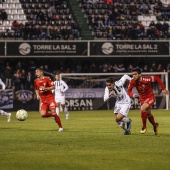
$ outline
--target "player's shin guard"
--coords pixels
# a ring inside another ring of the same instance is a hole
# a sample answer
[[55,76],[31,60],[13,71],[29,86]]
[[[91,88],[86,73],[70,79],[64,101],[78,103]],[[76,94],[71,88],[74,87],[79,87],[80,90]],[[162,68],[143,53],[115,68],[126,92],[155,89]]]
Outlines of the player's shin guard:
[[123,117],[121,121],[127,123],[131,122],[130,121],[129,118],[125,117]]
[[143,125],[142,128],[145,129],[146,129],[147,116],[147,112],[145,111],[141,111],[141,117]]
[[55,120],[59,127],[60,128],[62,128],[62,126],[60,118],[56,113],[54,113],[52,114]]
[[150,123],[155,127],[157,126],[154,120],[154,118],[152,114],[151,114],[147,116]]

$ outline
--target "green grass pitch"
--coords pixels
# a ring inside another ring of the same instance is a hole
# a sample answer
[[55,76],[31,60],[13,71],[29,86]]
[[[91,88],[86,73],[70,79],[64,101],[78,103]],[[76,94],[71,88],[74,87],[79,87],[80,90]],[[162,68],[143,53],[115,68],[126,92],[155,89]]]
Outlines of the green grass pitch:
[[7,123],[5,116],[0,116],[0,169],[3,170],[72,170],[169,170],[170,166],[170,111],[162,110],[153,110],[152,112],[155,117],[155,119],[159,124],[159,134],[155,137],[152,126],[147,122],[147,134],[140,134],[141,125],[140,112],[139,110],[131,110],[128,116],[132,119],[132,134],[128,136],[123,136],[123,130],[115,123],[113,111],[70,111],[70,120],[65,120],[64,112],[60,114],[61,120],[64,128],[64,132],[58,132],[58,126],[54,122],[53,118],[41,118],[38,112],[30,112],[27,121],[20,121],[16,120],[14,111],[12,114],[12,119],[10,123]]

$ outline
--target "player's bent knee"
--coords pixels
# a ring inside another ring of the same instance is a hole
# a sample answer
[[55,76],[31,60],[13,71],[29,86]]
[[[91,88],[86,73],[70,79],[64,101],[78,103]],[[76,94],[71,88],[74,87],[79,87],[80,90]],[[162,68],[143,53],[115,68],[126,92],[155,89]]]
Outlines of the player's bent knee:
[[45,114],[40,114],[43,119],[45,116]]
[[42,111],[42,113],[40,110],[40,115],[41,117],[45,117],[46,113],[47,112]]
[[118,123],[120,121],[121,121],[122,118],[120,117],[116,117],[115,121]]
[[141,106],[140,111],[141,109],[141,113],[146,112],[146,107]]

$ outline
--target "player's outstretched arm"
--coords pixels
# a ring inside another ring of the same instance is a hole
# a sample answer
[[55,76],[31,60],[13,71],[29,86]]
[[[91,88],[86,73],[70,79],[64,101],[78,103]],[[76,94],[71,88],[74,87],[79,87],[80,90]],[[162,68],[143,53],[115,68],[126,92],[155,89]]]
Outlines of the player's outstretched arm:
[[120,84],[118,85],[123,86],[126,80],[129,80],[130,82],[131,78],[131,77],[126,74],[125,75],[124,74],[118,82],[117,80],[117,84]]
[[105,88],[104,97],[104,102],[106,102],[109,98],[109,91],[107,87]]

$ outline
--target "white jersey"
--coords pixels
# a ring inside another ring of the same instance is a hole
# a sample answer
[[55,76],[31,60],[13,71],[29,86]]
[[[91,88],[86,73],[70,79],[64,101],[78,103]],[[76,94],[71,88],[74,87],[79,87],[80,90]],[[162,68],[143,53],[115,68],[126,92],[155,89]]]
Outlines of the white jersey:
[[3,90],[5,90],[6,86],[2,81],[0,78],[0,85],[1,85]]
[[55,88],[54,92],[55,90],[55,96],[60,97],[61,96],[65,96],[65,91],[68,90],[69,87],[68,86],[63,80],[58,80],[60,81],[54,81]]
[[[130,104],[131,102],[130,98],[125,89],[123,86],[126,80],[129,80],[130,82],[131,78],[127,75],[125,74],[120,80],[115,82],[115,85],[113,89],[114,93],[113,97],[117,98],[116,99],[116,104]],[[109,97],[110,92],[107,86],[105,89],[104,97],[104,101],[105,101],[109,99]]]

